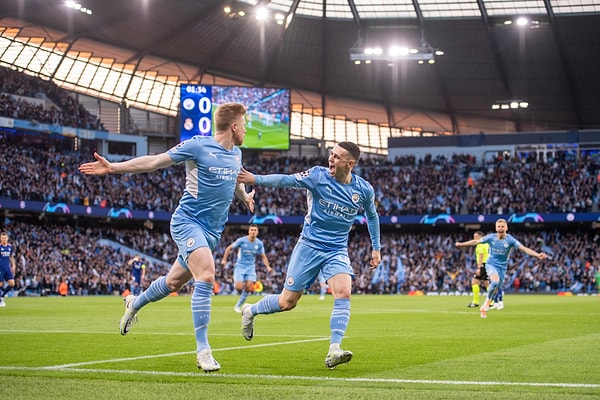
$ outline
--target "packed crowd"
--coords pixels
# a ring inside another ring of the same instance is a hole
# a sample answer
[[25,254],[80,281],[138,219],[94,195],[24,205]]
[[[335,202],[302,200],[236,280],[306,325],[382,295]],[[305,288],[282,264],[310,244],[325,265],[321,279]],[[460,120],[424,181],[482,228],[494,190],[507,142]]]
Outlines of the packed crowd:
[[[417,158],[409,156],[387,161],[365,158],[354,171],[372,183],[375,191],[379,215],[452,214],[478,213],[491,214],[537,212],[590,212],[597,209],[600,173],[600,162],[593,158],[574,159],[558,153],[554,159],[541,161],[536,158],[495,160],[490,162],[463,155]],[[166,230],[157,229],[62,225],[43,220],[38,223],[6,220],[5,225],[17,250],[17,290],[22,293],[55,294],[61,281],[68,282],[71,294],[120,294],[129,286],[125,253],[97,243],[100,238],[108,238],[145,256],[171,263],[176,255],[176,249]],[[31,200],[106,207],[125,207],[139,210],[174,211],[185,184],[184,167],[175,166],[150,174],[95,177],[82,176],[76,169],[81,163],[92,159],[90,148],[77,152],[49,142],[37,144],[9,137],[0,138],[0,198]],[[464,233],[382,231],[382,265],[372,273],[368,266],[370,242],[367,233],[359,227],[351,235],[349,250],[356,276],[354,289],[357,293],[468,292],[475,262],[471,251],[453,248],[455,241],[468,239]],[[553,231],[521,232],[516,236],[527,246],[552,254],[551,260],[539,262],[519,252],[511,257],[506,283],[507,291],[534,292],[569,290],[588,293],[594,291],[600,264],[600,236],[588,231]],[[0,94],[0,115],[65,125],[96,129],[102,125],[70,96],[50,83],[42,83],[8,69],[0,68],[0,82],[4,91],[13,95]],[[281,290],[287,262],[299,232],[287,227],[270,227],[261,234],[274,272],[268,275],[260,267],[258,276],[269,293]],[[260,187],[255,198],[258,214],[304,215],[307,209],[304,192]],[[245,168],[256,173],[294,173],[315,165],[327,165],[327,158],[258,157],[244,160]],[[233,265],[229,262],[226,267],[217,269],[220,294],[233,292]],[[38,108],[12,96],[35,97],[42,92],[63,110]],[[214,256],[218,264],[227,245],[245,232],[229,226]],[[149,262],[146,277],[148,282],[165,273],[164,264]],[[230,210],[231,214],[247,214],[247,209],[235,199]]]
[[[546,162],[527,160],[504,160],[482,165],[468,155],[455,155],[449,158],[441,157],[416,160],[412,157],[405,157],[379,164],[366,158],[356,172],[372,183],[375,190],[377,208],[380,215],[451,214],[470,214],[592,212],[598,203],[600,165],[598,160],[590,158],[579,160],[559,158]],[[15,144],[5,139],[0,141],[0,158],[7,161],[0,166],[0,198],[61,202],[72,204],[173,212],[185,183],[184,167],[176,166],[149,174],[98,177],[90,178],[78,173],[77,168],[80,163],[91,160],[91,154],[61,150],[47,145]],[[272,188],[260,188],[256,195],[257,213],[261,215],[273,214],[281,216],[304,214],[306,205],[305,195],[300,191],[280,190]],[[315,165],[326,165],[326,159],[282,157],[278,158],[258,158],[246,160],[245,168],[256,173],[294,173]],[[231,206],[231,214],[246,214],[247,210],[237,199]],[[469,179],[470,171],[481,171],[477,180]]]
[[[60,88],[51,82],[38,79],[8,68],[0,67],[0,116],[31,121],[35,123],[51,124],[70,127],[100,130],[105,129],[97,117],[93,115],[67,91]],[[33,101],[29,99],[38,99],[41,101]]]
[[[130,279],[127,262],[132,256],[112,247],[98,244],[100,239],[107,239],[133,250],[147,261],[146,285],[166,272],[177,253],[176,247],[166,231],[160,229],[130,228],[125,229],[99,225],[82,228],[48,221],[34,222],[12,221],[5,228],[10,233],[10,242],[16,247],[16,290],[22,294],[45,295],[56,294],[61,281],[68,282],[70,295],[119,295],[129,287]],[[358,229],[352,232],[349,243],[349,253],[355,273],[354,293],[397,294],[417,291],[439,293],[468,293],[475,266],[474,249],[456,249],[455,242],[472,238],[469,233],[459,232],[440,233],[435,231],[416,233],[389,231],[382,231],[382,264],[374,271],[369,270],[369,238],[366,230]],[[565,291],[580,293],[595,293],[600,275],[600,235],[591,231],[552,231],[527,231],[513,233],[524,245],[549,254],[551,258],[542,262],[519,252],[514,252],[511,257],[505,283],[507,293],[539,293]],[[263,283],[266,293],[277,293],[281,290],[288,260],[299,233],[298,229],[272,226],[262,227],[259,236],[265,244],[265,250],[273,270],[269,275],[261,264],[257,264],[258,279]],[[219,267],[226,247],[248,231],[228,226],[214,254],[217,270],[218,294],[233,294],[233,258],[229,259],[225,267]],[[189,285],[182,292],[189,292],[193,286]]]

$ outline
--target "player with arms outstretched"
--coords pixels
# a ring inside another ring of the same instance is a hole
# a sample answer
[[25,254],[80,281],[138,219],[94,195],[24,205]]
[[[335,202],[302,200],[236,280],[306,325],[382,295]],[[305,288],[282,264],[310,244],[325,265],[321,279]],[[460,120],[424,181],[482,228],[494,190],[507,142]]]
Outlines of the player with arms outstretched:
[[504,219],[498,219],[495,224],[496,228],[496,233],[487,235],[482,238],[474,239],[464,242],[456,242],[456,248],[471,246],[475,246],[480,243],[488,243],[490,246],[490,251],[486,266],[487,273],[490,279],[490,283],[487,294],[487,299],[480,309],[480,314],[481,318],[487,318],[487,312],[493,299],[503,283],[508,266],[508,260],[512,249],[515,248],[531,256],[544,260],[546,257],[546,253],[539,253],[521,244],[518,240],[508,233],[508,222]]
[[305,189],[307,193],[308,211],[305,217],[302,232],[289,260],[284,287],[280,295],[268,295],[256,304],[245,304],[242,309],[242,334],[246,340],[252,340],[254,333],[254,320],[256,315],[277,313],[295,308],[306,287],[314,282],[321,270],[331,290],[334,300],[333,309],[330,318],[330,347],[324,363],[329,368],[351,361],[353,352],[342,350],[340,345],[345,334],[350,317],[350,298],[354,273],[348,255],[348,245],[349,233],[360,208],[364,209],[367,219],[367,225],[370,235],[372,248],[370,268],[375,269],[381,262],[379,220],[374,201],[374,191],[372,186],[364,179],[352,173],[353,168],[359,160],[360,148],[352,142],[340,142],[331,151],[328,162],[328,168],[317,166],[305,171],[290,175],[276,174],[259,176],[243,170],[238,177],[238,181],[247,184]]
[[221,365],[213,358],[208,341],[208,327],[211,315],[211,299],[215,277],[215,262],[212,254],[222,234],[234,193],[243,201],[250,210],[254,209],[254,192],[246,193],[244,183],[237,183],[237,177],[242,167],[240,146],[243,142],[246,132],[244,115],[247,109],[240,103],[224,103],[215,112],[215,135],[211,137],[195,136],[158,155],[141,156],[127,161],[112,163],[95,152],[96,162],[83,164],[78,168],[81,172],[91,175],[101,175],[113,173],[144,173],[182,163],[186,165],[186,181],[184,193],[171,219],[171,236],[178,246],[179,254],[167,275],[157,279],[139,296],[130,295],[125,298],[125,312],[120,322],[121,335],[127,334],[140,309],[151,302],[156,302],[181,289],[190,279],[194,278],[194,289],[191,299],[192,317],[196,341],[197,367],[207,372],[219,370]]

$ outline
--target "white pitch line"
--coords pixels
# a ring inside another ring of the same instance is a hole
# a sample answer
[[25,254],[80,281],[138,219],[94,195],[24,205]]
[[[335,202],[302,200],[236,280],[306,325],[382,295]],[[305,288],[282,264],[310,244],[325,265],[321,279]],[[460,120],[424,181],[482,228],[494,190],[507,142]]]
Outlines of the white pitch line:
[[[64,369],[74,367],[78,367],[86,365],[90,365],[108,363],[139,360],[166,357],[170,357],[183,355],[194,354],[196,351],[187,351],[185,352],[179,352],[150,355],[103,360],[100,360],[84,362],[58,365],[52,366],[40,367],[40,369],[49,370]],[[321,337],[321,338],[281,342],[261,344],[241,346],[217,349],[212,349],[213,353],[218,352],[253,348],[270,347],[282,345],[286,345],[319,341],[329,340],[329,337]]]
[[[578,388],[600,388],[600,384],[575,383],[527,382],[465,381],[439,380],[398,379],[390,378],[340,378],[332,377],[264,375],[260,374],[255,375],[249,374],[224,374],[217,372],[206,374],[186,372],[149,371],[127,370],[93,369],[61,368],[53,368],[52,370],[56,371],[99,374],[97,373],[161,376],[188,377],[198,378],[245,379],[283,380],[310,381],[327,381],[377,383],[406,384],[449,385],[492,386],[514,386],[537,387]],[[8,367],[0,366],[0,370],[27,371],[37,371],[47,369],[36,367]]]
[[[67,330],[28,330],[6,329],[0,329],[0,333],[24,333],[47,334],[95,334],[120,335],[119,331],[89,331]],[[176,336],[193,336],[193,332],[140,332],[136,331],[135,333],[131,333],[130,336],[137,335],[153,335]],[[288,338],[293,337],[309,337],[320,338],[323,336],[315,335],[305,335],[283,334],[261,334],[260,337],[279,338],[284,337]],[[234,334],[232,333],[210,333],[210,337],[240,337],[239,333]]]

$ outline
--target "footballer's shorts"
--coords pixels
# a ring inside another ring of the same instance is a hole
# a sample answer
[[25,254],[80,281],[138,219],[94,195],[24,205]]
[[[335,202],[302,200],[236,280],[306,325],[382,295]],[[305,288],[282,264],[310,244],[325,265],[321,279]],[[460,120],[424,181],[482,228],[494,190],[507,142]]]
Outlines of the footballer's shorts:
[[499,284],[502,285],[505,278],[506,273],[506,269],[500,268],[498,268],[492,265],[488,264],[486,267],[487,272],[488,276],[492,276],[493,274],[497,274],[499,277]]
[[213,253],[217,245],[219,238],[212,235],[194,219],[179,214],[176,218],[172,218],[170,226],[171,236],[177,245],[179,250],[177,259],[182,266],[189,270],[187,263],[188,256],[195,250],[202,247],[208,247]]
[[6,281],[14,279],[14,276],[11,268],[10,265],[6,265],[8,266],[0,267],[0,282]]
[[257,276],[255,264],[249,267],[247,266],[240,266],[234,265],[234,282],[240,282],[247,281],[256,282]]
[[298,292],[304,291],[306,287],[311,285],[319,275],[319,271],[322,271],[323,278],[327,281],[336,274],[346,274],[354,277],[346,247],[338,250],[326,250],[314,248],[308,245],[306,239],[301,238],[296,245],[292,253],[288,266],[284,287],[288,290]]

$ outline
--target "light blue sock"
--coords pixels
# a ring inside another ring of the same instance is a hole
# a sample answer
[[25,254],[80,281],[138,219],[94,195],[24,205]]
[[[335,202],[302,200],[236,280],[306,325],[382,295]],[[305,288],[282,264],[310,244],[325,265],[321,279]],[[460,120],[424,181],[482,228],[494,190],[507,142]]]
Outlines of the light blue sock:
[[210,321],[211,311],[211,299],[213,288],[212,284],[205,282],[198,281],[194,283],[194,291],[192,295],[191,302],[192,317],[194,326],[197,345],[197,352],[210,347],[208,343],[208,326]]
[[248,293],[245,289],[241,291],[240,297],[236,305],[237,307],[241,307],[244,303],[249,295],[249,291]]
[[282,311],[279,305],[278,300],[279,295],[268,295],[263,298],[257,303],[256,303],[251,306],[251,311],[253,315],[262,314],[269,314],[276,313]]
[[499,287],[499,282],[490,282],[489,289],[488,287],[487,298],[490,300],[494,300],[495,302],[495,297],[498,291]]
[[323,296],[326,294],[327,288],[326,286],[322,286],[324,287],[320,287],[320,295]]
[[139,311],[143,307],[149,303],[158,301],[168,296],[171,292],[169,288],[166,283],[166,276],[163,276],[152,282],[148,289],[144,291],[141,295],[137,296],[132,306],[134,310]]
[[341,298],[339,299],[335,299],[333,309],[331,315],[330,321],[330,325],[331,335],[330,344],[341,344],[341,343],[346,331],[350,316],[350,299]]

